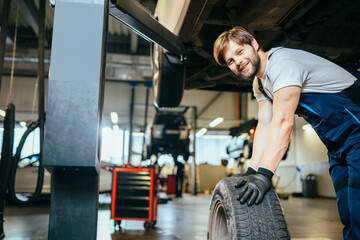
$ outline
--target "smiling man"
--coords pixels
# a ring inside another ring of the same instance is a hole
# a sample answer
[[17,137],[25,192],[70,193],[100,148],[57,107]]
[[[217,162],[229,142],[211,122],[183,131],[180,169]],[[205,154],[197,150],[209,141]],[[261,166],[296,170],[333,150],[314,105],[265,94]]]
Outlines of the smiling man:
[[248,171],[241,177],[235,187],[239,189],[239,199],[241,204],[259,204],[271,186],[271,180],[288,146],[293,128],[295,114],[301,116],[311,124],[328,150],[330,171],[338,201],[338,208],[341,220],[344,225],[344,239],[360,239],[360,220],[358,213],[360,206],[360,85],[359,78],[337,65],[325,59],[311,53],[301,50],[282,47],[274,48],[267,52],[262,51],[258,43],[251,34],[241,27],[236,27],[224,32],[219,36],[214,45],[214,57],[218,64],[229,67],[236,75],[243,79],[254,79],[253,86],[253,92],[259,104],[259,120],[254,140],[253,153]]

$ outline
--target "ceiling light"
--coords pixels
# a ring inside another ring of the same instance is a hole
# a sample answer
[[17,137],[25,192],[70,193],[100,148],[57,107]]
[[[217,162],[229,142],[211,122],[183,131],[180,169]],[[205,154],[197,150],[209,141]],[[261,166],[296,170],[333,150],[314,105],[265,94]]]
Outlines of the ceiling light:
[[221,123],[224,119],[225,118],[219,117],[215,119],[208,125],[212,128],[216,126]]
[[23,122],[23,121],[19,123],[20,125],[21,126],[25,128],[27,124],[25,123],[27,122]]
[[207,129],[205,128],[200,129],[196,134],[196,137],[200,137],[204,135],[207,131]]
[[110,114],[112,123],[117,124],[118,122],[118,114],[115,112],[111,112]]
[[6,117],[4,116],[6,115],[5,111],[4,111],[0,109],[0,116]]

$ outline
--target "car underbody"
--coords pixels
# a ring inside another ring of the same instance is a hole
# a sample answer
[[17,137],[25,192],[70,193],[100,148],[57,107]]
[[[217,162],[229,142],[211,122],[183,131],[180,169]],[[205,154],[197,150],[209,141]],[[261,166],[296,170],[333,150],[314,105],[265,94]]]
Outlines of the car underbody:
[[276,46],[283,46],[303,49],[325,57],[344,67],[355,69],[359,69],[360,51],[360,1],[350,0],[337,1],[307,0],[271,1],[261,0],[257,1],[233,0],[222,1],[218,0],[198,0],[190,2],[178,35],[183,42],[190,45],[192,50],[186,69],[185,89],[209,89],[223,91],[227,90],[245,92],[251,92],[252,81],[240,79],[225,67],[217,66],[212,54],[214,41],[222,32],[235,26],[241,26],[253,34],[264,51]]

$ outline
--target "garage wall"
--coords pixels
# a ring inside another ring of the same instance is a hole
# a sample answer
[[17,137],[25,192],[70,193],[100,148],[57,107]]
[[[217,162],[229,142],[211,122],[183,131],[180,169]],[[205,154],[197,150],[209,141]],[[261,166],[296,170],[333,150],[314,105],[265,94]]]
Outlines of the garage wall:
[[[132,88],[129,83],[125,82],[105,82],[105,96],[103,114],[103,123],[111,125],[110,112],[117,112],[119,119],[119,127],[128,129],[129,127],[131,98]],[[145,110],[146,92],[146,88],[141,82],[135,86],[134,109],[134,127],[137,131],[144,125]],[[150,88],[149,93],[149,98],[148,119],[150,120],[154,116],[155,110],[153,103],[153,97],[152,88]]]
[[[198,128],[206,127],[211,121],[220,116],[226,119],[215,128],[222,129],[228,131],[229,128],[236,125],[237,122],[236,117],[236,93],[228,92],[222,92],[220,96],[208,108],[209,104],[219,93],[215,91],[195,90],[186,90],[180,105],[187,106],[197,106],[197,113],[200,114],[206,107],[207,109],[201,115],[198,119]],[[191,113],[190,110],[187,114],[187,118],[191,119]]]
[[[129,117],[131,98],[131,86],[125,82],[106,82],[105,87],[105,93],[104,114],[103,119],[104,123],[110,122],[110,112],[118,112],[120,128],[129,126]],[[198,119],[198,128],[204,127],[217,117],[221,115],[226,120],[215,128],[219,129],[223,129],[227,131],[229,127],[236,125],[236,93],[223,92],[217,99]],[[220,92],[199,90],[186,90],[183,97],[180,106],[196,106],[198,114],[209,105],[209,102]],[[144,121],[145,107],[146,87],[142,83],[138,83],[135,88],[134,124],[139,127],[143,125]],[[148,121],[151,120],[155,113],[155,109],[153,105],[154,100],[153,95],[153,89],[150,87],[149,98],[149,104]],[[189,110],[186,115],[187,119],[191,120],[192,116],[191,110]]]
[[[17,120],[22,121],[36,120],[38,115],[37,116],[38,106],[38,95],[37,88],[35,91],[36,83],[36,78],[26,77],[14,77],[13,81],[12,92],[12,99],[16,109],[16,116]],[[10,86],[10,76],[3,76],[2,79],[0,97],[0,109],[5,110],[8,103],[8,99]],[[46,101],[48,83],[48,79],[45,79],[45,99]],[[33,107],[34,95],[35,93],[35,102]],[[34,106],[34,112],[32,110]]]

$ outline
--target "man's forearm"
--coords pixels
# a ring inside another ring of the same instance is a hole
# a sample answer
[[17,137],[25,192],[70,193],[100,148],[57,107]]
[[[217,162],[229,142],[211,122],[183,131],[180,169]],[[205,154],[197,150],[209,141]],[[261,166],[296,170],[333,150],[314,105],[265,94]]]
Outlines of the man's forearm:
[[293,128],[294,120],[293,118],[289,119],[289,118],[278,117],[274,117],[271,122],[267,137],[265,150],[259,165],[268,169],[275,172],[281,160],[287,149],[291,137],[291,133]]
[[251,158],[250,164],[253,168],[257,170],[259,166],[263,156],[265,149],[267,136],[268,136],[269,125],[264,124],[259,122],[256,128],[256,129],[254,137],[253,150],[253,154]]

